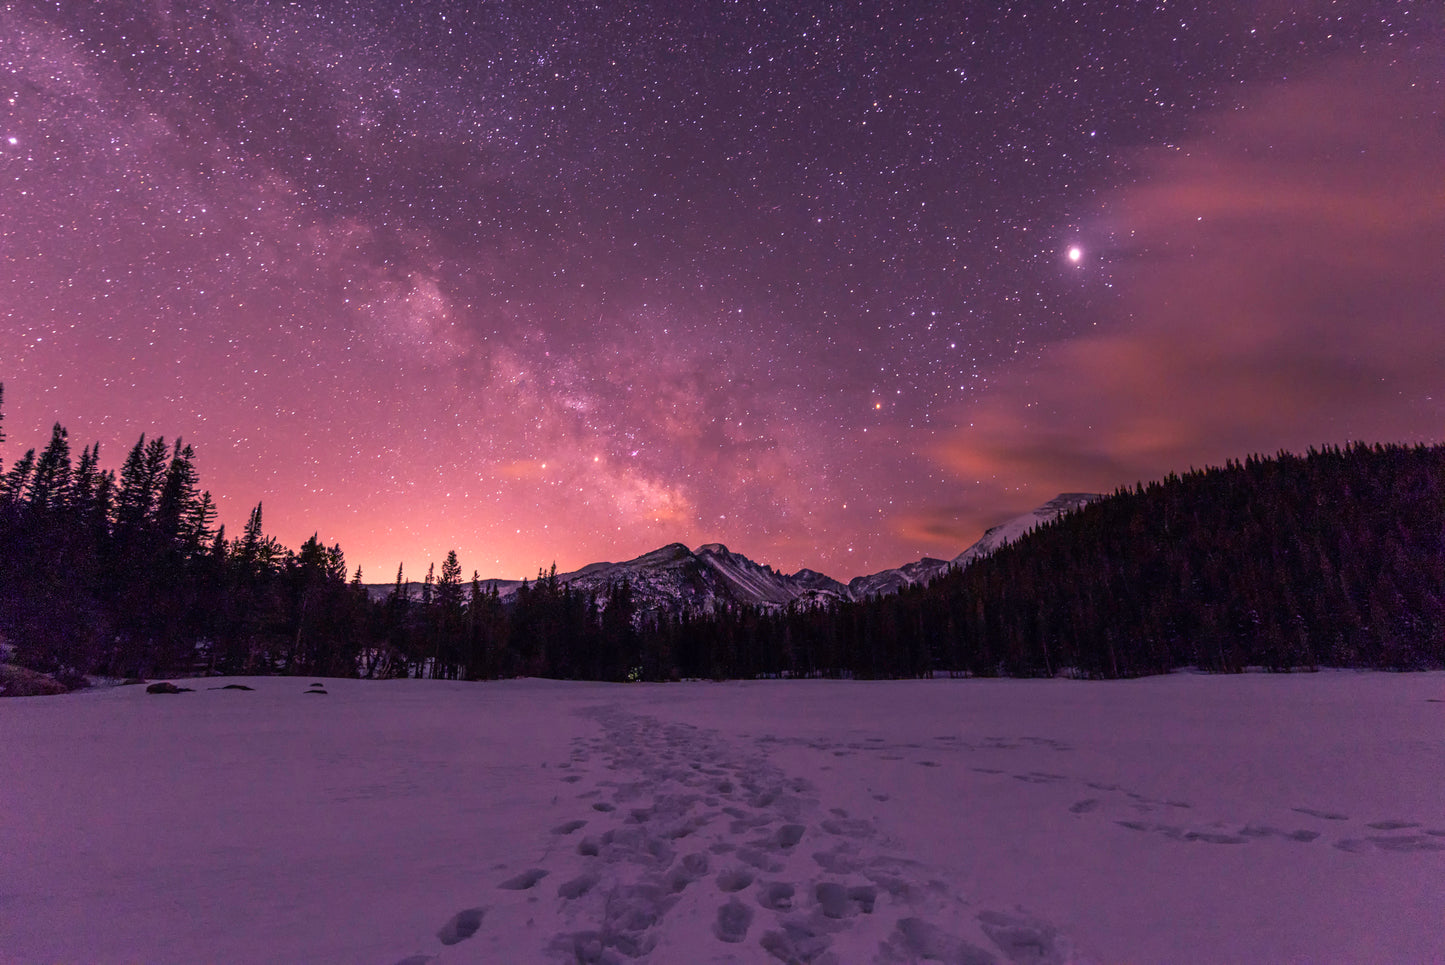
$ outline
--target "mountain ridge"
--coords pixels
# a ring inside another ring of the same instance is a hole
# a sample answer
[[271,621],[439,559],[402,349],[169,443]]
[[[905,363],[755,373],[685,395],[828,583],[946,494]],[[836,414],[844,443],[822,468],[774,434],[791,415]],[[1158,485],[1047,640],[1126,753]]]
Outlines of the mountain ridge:
[[[1023,536],[1029,531],[1100,497],[1092,493],[1063,493],[1033,510],[989,528],[979,539],[950,560],[927,557],[900,566],[856,578],[845,584],[809,567],[788,575],[729,550],[722,542],[705,543],[694,550],[679,542],[670,543],[629,560],[618,562],[598,561],[567,573],[556,574],[556,580],[584,593],[603,594],[608,587],[625,579],[631,586],[639,613],[655,611],[711,613],[721,605],[743,604],[768,607],[807,606],[843,600],[858,601],[899,591],[904,587],[928,583],[955,567],[964,566]],[[511,599],[526,580],[480,579],[483,589],[495,589],[503,600]],[[396,586],[392,584],[367,584],[369,599],[386,599]],[[419,597],[424,583],[409,582],[404,585],[413,598]]]

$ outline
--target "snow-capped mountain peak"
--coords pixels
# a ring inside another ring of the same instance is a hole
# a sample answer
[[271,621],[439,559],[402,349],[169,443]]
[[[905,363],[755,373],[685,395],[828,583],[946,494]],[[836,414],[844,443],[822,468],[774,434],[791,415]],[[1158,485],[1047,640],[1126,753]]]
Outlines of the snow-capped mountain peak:
[[1023,536],[1040,525],[1081,507],[1100,496],[1090,493],[1063,493],[1034,510],[988,529],[981,538],[951,560],[942,560],[929,557],[892,569],[853,579],[847,586],[853,600],[896,592],[903,587],[930,582],[953,568],[960,568]]
[[[1098,498],[1096,494],[1064,493],[1034,510],[989,529],[980,539],[950,561],[928,557],[888,570],[854,579],[847,585],[806,567],[789,576],[728,549],[723,543],[709,543],[692,550],[682,543],[671,543],[625,562],[596,562],[555,578],[583,593],[603,594],[610,586],[627,580],[639,612],[710,613],[722,606],[743,605],[772,607],[815,605],[835,600],[860,600],[897,591],[903,587],[928,583],[953,567],[962,567],[1012,541],[1040,525]],[[504,600],[512,598],[522,581],[488,580],[482,585],[495,587]],[[392,590],[391,584],[369,586],[372,599],[384,599]],[[419,594],[418,583],[407,584],[413,597]]]
[[1100,498],[1100,494],[1088,493],[1063,493],[1033,510],[988,529],[983,536],[951,561],[953,565],[964,566],[976,559],[988,555],[1004,545],[1014,542],[1032,530],[1080,508],[1093,500]]

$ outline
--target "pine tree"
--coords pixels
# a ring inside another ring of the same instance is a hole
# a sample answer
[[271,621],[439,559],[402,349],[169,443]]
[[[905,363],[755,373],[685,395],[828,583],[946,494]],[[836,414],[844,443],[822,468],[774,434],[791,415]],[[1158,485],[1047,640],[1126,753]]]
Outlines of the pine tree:
[[395,584],[385,607],[385,632],[388,652],[384,671],[389,677],[410,677],[409,623],[411,598],[409,588],[404,579],[403,564],[399,564]]
[[13,464],[0,481],[0,506],[11,506],[18,505],[29,485],[35,467],[36,451],[30,448],[20,460]]
[[125,533],[132,535],[153,523],[153,517],[160,494],[171,452],[162,436],[147,442],[143,434],[128,455],[121,470],[115,510],[117,527]]
[[455,550],[450,550],[443,564],[439,578],[436,582],[434,593],[434,601],[443,611],[460,613],[462,600],[461,569]]
[[263,520],[262,503],[258,502],[250,514],[242,536],[235,548],[235,552],[241,564],[259,574],[271,571],[283,555],[282,547],[274,538],[266,535],[263,530]]
[[197,552],[205,548],[213,538],[213,532],[211,528],[217,517],[217,511],[209,491],[204,491],[194,504],[192,510],[182,522],[179,535],[183,546],[190,552]]
[[69,501],[72,470],[67,431],[57,422],[53,427],[51,440],[37,462],[29,485],[26,502],[33,512],[46,513],[59,510]]
[[463,613],[462,598],[461,569],[455,550],[450,550],[444,562],[434,590],[435,617],[434,630],[435,636],[433,676],[452,679],[458,676],[459,666],[462,662]]
[[175,441],[157,500],[156,522],[161,538],[168,543],[179,544],[189,552],[199,547],[200,539],[192,528],[200,502],[198,491],[198,476],[193,464],[194,454],[192,448],[178,437]]

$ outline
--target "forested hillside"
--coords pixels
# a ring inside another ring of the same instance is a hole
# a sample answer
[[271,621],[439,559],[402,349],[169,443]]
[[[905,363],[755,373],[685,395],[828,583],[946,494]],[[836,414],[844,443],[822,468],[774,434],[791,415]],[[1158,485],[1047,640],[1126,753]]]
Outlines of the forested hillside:
[[931,587],[919,602],[924,610],[946,602],[955,625],[939,658],[946,664],[982,672],[993,665],[1011,673],[1051,673],[1068,666],[1100,677],[1154,673],[1185,665],[1229,672],[1252,666],[1275,668],[1326,666],[1410,669],[1445,667],[1445,447],[1356,445],[1294,455],[1286,453],[1168,478],[1099,500]]
[[584,593],[546,573],[505,601],[474,575],[467,582],[454,552],[411,594],[401,571],[387,599],[368,601],[358,569],[349,579],[342,549],[311,539],[295,552],[263,533],[260,504],[237,539],[215,526],[215,506],[200,486],[193,450],[179,440],[139,439],[116,471],[102,468],[98,445],[73,458],[66,430],[57,424],[45,449],[29,451],[0,472],[0,630],[15,662],[75,681],[87,674],[158,676],[201,672],[480,678],[525,675],[614,680],[785,675],[918,676],[940,671],[974,674],[1132,676],[1191,666],[1221,671],[1329,666],[1413,669],[1445,666],[1445,447],[1355,446],[1260,458],[1176,476],[1104,497],[930,584],[863,601],[781,607],[720,606],[712,613],[642,614],[626,581]]
[[1188,666],[1227,672],[1253,667],[1279,669],[1324,667],[1445,668],[1445,446],[1356,446],[1255,458],[1115,492],[927,585],[874,601],[844,604],[830,614],[798,613],[760,618],[761,628],[740,635],[769,671],[822,671],[839,665],[866,674],[901,675],[943,669],[971,674],[1136,676]]
[[396,590],[385,601],[369,602],[357,569],[349,579],[342,549],[311,539],[294,552],[264,533],[260,504],[252,510],[242,535],[231,539],[216,525],[212,498],[200,488],[193,450],[181,441],[139,438],[117,471],[102,468],[98,445],[73,458],[67,431],[57,423],[44,450],[30,450],[0,473],[0,633],[15,662],[78,683],[84,675],[157,676],[202,672],[390,676],[488,677],[526,675],[620,679],[639,671],[641,652],[630,588],[624,583],[584,596],[559,583],[554,572],[522,587],[505,609],[494,589],[464,580],[455,553],[428,572],[420,595],[410,594],[398,570]]

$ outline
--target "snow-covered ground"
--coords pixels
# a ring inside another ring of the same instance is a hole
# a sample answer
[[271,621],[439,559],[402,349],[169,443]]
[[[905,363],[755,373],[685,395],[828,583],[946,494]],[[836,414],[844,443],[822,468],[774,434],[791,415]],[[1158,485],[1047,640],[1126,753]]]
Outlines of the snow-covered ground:
[[[309,679],[194,680],[195,693],[150,696],[140,687],[0,702],[0,961],[34,963],[528,963],[639,960],[653,963],[864,962],[1445,962],[1445,676],[1332,673],[1291,676],[1176,676],[1130,681],[808,681],[643,685],[326,680],[327,695],[307,694]],[[244,682],[254,691],[207,689]]]

